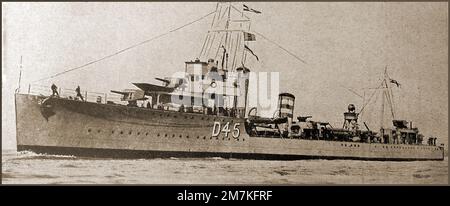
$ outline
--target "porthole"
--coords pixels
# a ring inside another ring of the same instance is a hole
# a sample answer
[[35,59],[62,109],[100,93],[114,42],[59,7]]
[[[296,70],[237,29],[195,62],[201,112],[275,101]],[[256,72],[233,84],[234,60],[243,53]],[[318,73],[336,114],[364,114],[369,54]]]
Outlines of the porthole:
[[204,136],[203,139],[206,139],[206,136]]
[[91,132],[91,129],[86,130],[89,132]]
[[[145,135],[148,136],[148,132],[147,131]],[[159,132],[158,135],[159,137]]]
[[132,133],[132,131],[129,131],[129,135],[133,134]]
[[165,138],[166,137],[169,135],[165,134]]
[[172,134],[172,137],[175,137],[175,134]]
[[112,134],[114,134],[114,130],[112,130]]
[[140,135],[140,132],[138,132],[137,135]]
[[182,138],[182,135],[179,135],[179,138]]
[[98,133],[102,132],[100,131],[102,130],[97,130]]
[[197,139],[199,139],[199,136],[197,136]]
[[189,138],[188,134],[186,137],[187,138]]
[[123,134],[123,131],[121,131],[120,134]]
[[[161,135],[158,133],[157,136],[158,137]],[[146,135],[148,134],[147,132]]]
[[242,139],[242,141],[245,141],[245,139]]
[[212,137],[209,138],[212,139]]

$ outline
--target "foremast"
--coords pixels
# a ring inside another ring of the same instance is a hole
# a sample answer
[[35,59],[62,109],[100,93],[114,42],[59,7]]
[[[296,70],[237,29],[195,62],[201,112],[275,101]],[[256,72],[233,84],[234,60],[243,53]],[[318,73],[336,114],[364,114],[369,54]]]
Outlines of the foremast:
[[214,59],[218,67],[226,71],[236,71],[236,69],[245,65],[247,55],[246,51],[252,52],[249,46],[249,42],[257,40],[256,39],[255,35],[250,32],[251,24],[250,18],[244,14],[244,11],[235,7],[232,3],[229,2],[225,3],[217,3],[215,14],[210,27],[207,33],[200,53],[198,59],[205,60]]

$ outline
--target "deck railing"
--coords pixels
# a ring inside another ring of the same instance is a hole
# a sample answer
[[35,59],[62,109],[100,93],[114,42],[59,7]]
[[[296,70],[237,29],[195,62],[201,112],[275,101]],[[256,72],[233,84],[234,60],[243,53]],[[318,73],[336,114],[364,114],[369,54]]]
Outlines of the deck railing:
[[[121,94],[110,93],[96,92],[84,90],[79,91],[83,97],[83,100],[89,102],[106,103],[110,102],[119,103],[121,98]],[[53,93],[51,89],[51,86],[45,85],[33,84],[29,84],[27,93],[30,94],[36,95],[51,96]],[[77,98],[77,94],[75,90],[75,88],[71,89],[63,88],[58,88],[57,90],[59,94],[59,97],[64,98],[78,100],[82,100],[79,98]]]

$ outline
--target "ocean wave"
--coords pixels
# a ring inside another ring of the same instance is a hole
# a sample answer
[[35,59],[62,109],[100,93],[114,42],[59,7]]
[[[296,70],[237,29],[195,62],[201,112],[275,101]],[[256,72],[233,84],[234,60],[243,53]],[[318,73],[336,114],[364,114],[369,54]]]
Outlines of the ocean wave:
[[20,151],[16,153],[16,157],[14,159],[26,160],[27,159],[56,159],[60,160],[61,159],[75,159],[78,157],[71,155],[57,155],[41,153],[37,153],[30,151]]

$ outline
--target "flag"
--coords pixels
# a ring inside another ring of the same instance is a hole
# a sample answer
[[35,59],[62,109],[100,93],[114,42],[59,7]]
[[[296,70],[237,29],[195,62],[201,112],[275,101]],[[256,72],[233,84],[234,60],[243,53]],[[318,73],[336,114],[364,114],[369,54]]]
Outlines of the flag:
[[244,41],[256,41],[256,38],[255,34],[244,32]]
[[401,84],[395,80],[394,79],[390,79],[390,82],[394,84],[396,84],[397,87],[400,87]]
[[243,5],[243,11],[247,11],[252,12],[259,14],[262,13],[260,11],[252,9],[253,8],[250,8],[244,4]]
[[259,59],[257,55],[255,55],[253,51],[246,45],[244,45],[244,48],[250,52],[250,53],[256,57],[257,61],[259,61]]

